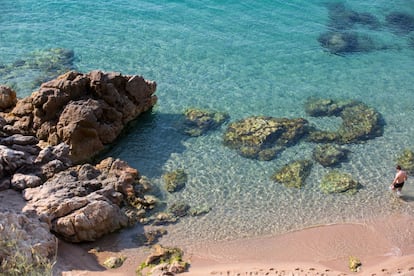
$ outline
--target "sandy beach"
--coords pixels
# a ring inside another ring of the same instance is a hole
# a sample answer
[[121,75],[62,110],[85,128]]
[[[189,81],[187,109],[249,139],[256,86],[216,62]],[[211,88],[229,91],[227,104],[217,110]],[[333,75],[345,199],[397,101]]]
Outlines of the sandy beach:
[[[391,217],[384,218],[362,223],[340,224],[319,226],[275,236],[263,237],[213,243],[196,244],[184,249],[185,253],[184,259],[190,262],[190,269],[183,275],[314,275],[414,275],[414,221],[414,217],[406,215],[396,215]],[[100,252],[77,246],[65,243],[60,244],[57,266],[63,275],[135,275],[135,269],[145,258],[147,252],[136,252],[139,250],[105,250]],[[117,269],[107,270],[101,265],[108,256],[128,256],[123,266]],[[362,262],[359,272],[351,272],[348,267],[350,256],[355,256]],[[94,243],[95,248],[99,243]]]

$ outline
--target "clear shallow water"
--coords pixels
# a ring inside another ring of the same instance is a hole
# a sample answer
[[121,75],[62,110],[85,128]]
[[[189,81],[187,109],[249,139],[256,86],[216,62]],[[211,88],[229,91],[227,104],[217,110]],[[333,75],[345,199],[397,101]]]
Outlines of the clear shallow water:
[[[384,26],[374,31],[359,25],[355,27],[372,36],[375,43],[389,49],[341,56],[328,54],[317,41],[318,36],[327,30],[328,13],[326,1],[227,1],[158,1],[113,1],[103,4],[88,0],[80,1],[42,1],[26,0],[3,3],[0,18],[0,64],[10,64],[37,50],[60,47],[73,50],[75,54],[74,68],[82,72],[98,69],[126,74],[138,74],[157,82],[159,102],[150,116],[146,116],[109,154],[124,159],[146,176],[156,185],[163,186],[161,174],[179,168],[184,168],[190,177],[186,188],[177,194],[164,194],[166,202],[183,200],[194,206],[207,205],[213,209],[203,217],[181,219],[179,223],[169,226],[167,240],[186,243],[198,240],[217,240],[279,233],[318,224],[351,221],[400,212],[414,214],[411,203],[404,204],[391,197],[386,190],[394,175],[395,157],[406,147],[414,148],[414,128],[411,121],[414,116],[414,49],[409,47],[409,40],[414,34],[399,35]],[[178,120],[184,108],[193,106],[228,112],[232,121],[252,115],[264,115],[278,117],[303,117],[321,128],[333,128],[340,122],[332,118],[309,118],[302,105],[309,96],[358,99],[375,108],[384,116],[386,123],[384,135],[367,143],[347,146],[351,151],[348,162],[342,165],[341,170],[352,174],[364,187],[355,195],[323,195],[318,188],[320,179],[329,170],[315,163],[304,188],[300,190],[288,189],[270,180],[271,175],[291,160],[309,158],[315,145],[303,142],[286,150],[275,160],[263,162],[246,159],[222,145],[222,135],[225,128],[198,138],[190,138],[180,134]],[[346,7],[357,11],[373,13],[383,24],[387,13],[394,11],[402,11],[414,15],[414,5],[408,1],[371,1],[346,1]],[[33,77],[33,72],[19,71],[18,76],[0,74],[0,82],[14,82],[20,97],[29,95],[32,90],[27,84]],[[411,179],[405,190],[414,196],[414,186]]]

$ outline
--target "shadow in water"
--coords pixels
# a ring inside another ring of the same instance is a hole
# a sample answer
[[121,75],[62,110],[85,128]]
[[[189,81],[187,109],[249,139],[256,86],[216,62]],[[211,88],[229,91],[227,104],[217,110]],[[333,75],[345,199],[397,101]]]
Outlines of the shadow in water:
[[163,166],[172,154],[176,153],[180,154],[186,149],[183,142],[190,137],[182,132],[182,128],[184,115],[180,114],[164,114],[153,111],[142,114],[135,120],[131,122],[119,138],[109,147],[105,151],[99,158],[100,159],[111,156],[126,161],[131,166],[138,170],[140,174],[152,178],[158,177],[164,173]]

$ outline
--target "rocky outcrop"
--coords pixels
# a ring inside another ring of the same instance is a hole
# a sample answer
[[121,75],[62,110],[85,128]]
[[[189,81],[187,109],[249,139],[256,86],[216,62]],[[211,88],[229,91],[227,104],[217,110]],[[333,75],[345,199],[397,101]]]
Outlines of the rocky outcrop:
[[321,145],[317,145],[313,151],[312,155],[313,159],[325,167],[329,167],[339,165],[342,161],[346,160],[349,150],[345,149],[339,145],[333,144],[323,144]]
[[124,76],[118,73],[106,73],[99,71],[93,71],[87,74],[71,71],[51,81],[42,84],[39,90],[35,92],[29,97],[20,100],[12,110],[5,115],[6,124],[3,129],[9,133],[17,133],[36,136],[40,140],[44,141],[51,145],[56,145],[63,142],[69,145],[70,149],[69,153],[71,160],[77,163],[86,161],[104,149],[104,146],[110,144],[116,139],[128,122],[134,119],[139,115],[153,107],[158,98],[153,94],[156,89],[156,83],[147,80],[137,75],[132,76],[128,75]]

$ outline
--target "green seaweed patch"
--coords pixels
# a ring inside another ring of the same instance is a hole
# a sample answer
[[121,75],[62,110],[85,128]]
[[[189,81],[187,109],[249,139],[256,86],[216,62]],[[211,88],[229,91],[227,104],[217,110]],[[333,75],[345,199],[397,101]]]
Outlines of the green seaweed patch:
[[397,162],[408,174],[413,175],[414,173],[414,153],[412,150],[408,149],[404,149],[402,153],[398,156],[396,160]]
[[164,174],[163,177],[165,184],[165,189],[169,192],[171,193],[176,192],[180,190],[185,187],[185,185],[188,179],[187,173],[182,169],[177,169],[177,170]]
[[298,161],[294,161],[286,165],[272,176],[273,180],[281,183],[287,187],[300,188],[305,184],[305,181],[309,174],[313,163],[309,160],[300,160]]
[[216,129],[222,125],[225,122],[229,120],[229,115],[226,113],[207,110],[192,108],[188,108],[184,113],[185,118],[184,123],[184,132],[188,135],[195,137],[200,136],[206,133],[207,131]]
[[343,193],[345,192],[349,194],[356,194],[358,187],[358,182],[352,178],[351,174],[341,172],[337,170],[334,170],[326,174],[325,174],[320,183],[320,188],[322,192],[327,193]]
[[300,118],[291,119],[285,118],[277,118],[265,116],[252,116],[229,124],[225,132],[223,139],[224,145],[232,149],[235,149],[241,156],[252,159],[264,160],[266,161],[274,159],[277,155],[287,147],[296,144],[308,131],[308,124],[307,120]]

